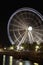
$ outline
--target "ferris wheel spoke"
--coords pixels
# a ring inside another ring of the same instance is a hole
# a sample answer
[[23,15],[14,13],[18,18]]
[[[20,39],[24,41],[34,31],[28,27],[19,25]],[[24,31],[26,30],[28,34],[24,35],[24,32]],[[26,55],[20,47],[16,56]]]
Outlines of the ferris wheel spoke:
[[33,32],[34,40],[34,42],[37,42],[38,41],[38,37],[37,39],[35,31],[31,31]]
[[18,30],[18,34],[21,36],[20,32]]
[[23,29],[25,28],[19,25],[11,24],[10,23],[11,26]]
[[19,42],[18,38],[16,36],[14,32],[14,36],[18,42]]
[[29,39],[30,43],[33,43],[34,42],[34,38],[32,33],[30,32],[28,32]]
[[37,29],[41,27],[42,29],[43,27],[42,23],[41,25],[36,26],[38,27],[33,27]]
[[38,41],[42,42],[43,40],[41,36],[37,33],[35,32],[37,31],[33,31],[34,37],[34,41],[37,42]]
[[20,26],[24,28],[28,27],[25,25],[25,23],[23,24],[24,21],[23,20],[21,24],[21,21],[19,21],[15,19],[14,22],[15,24],[15,22]]
[[35,33],[42,37],[43,37],[43,33],[37,32],[39,31],[34,31]]
[[24,31],[26,29],[10,29],[11,32],[14,31],[12,32],[17,31]]
[[21,15],[22,17],[22,19],[25,23],[26,27],[28,27],[29,22],[26,21],[30,19],[29,18],[27,15],[27,12],[26,12]]
[[34,42],[37,42],[38,40],[36,36],[34,38]]
[[41,40],[40,42],[39,37],[38,39],[36,35],[34,38],[34,42],[37,42],[35,43],[39,42],[40,44]]
[[[21,37],[25,34],[23,33],[13,42],[17,42],[20,38],[23,38]],[[18,39],[18,40],[17,41],[17,39]],[[20,41],[19,40],[19,42],[20,42]]]
[[23,43],[24,43],[25,40],[27,36],[27,32],[25,32],[25,33],[18,45],[19,46]]
[[35,31],[38,31],[43,32],[43,29],[36,29],[34,28]]
[[39,37],[36,33],[35,36],[39,41],[43,42],[43,40],[40,36]]
[[22,19],[25,23],[25,19],[27,19],[27,17],[26,12],[24,13],[22,13],[21,16]]
[[18,25],[23,26],[23,24],[19,21],[17,19],[13,19],[14,23],[16,22]]
[[18,25],[19,24],[23,26],[26,26],[23,19],[22,20],[19,16],[16,17],[19,21]]
[[30,32],[31,37],[33,42],[34,42],[34,38],[32,32]]
[[32,42],[31,38],[30,33],[28,33],[29,39],[30,44]]

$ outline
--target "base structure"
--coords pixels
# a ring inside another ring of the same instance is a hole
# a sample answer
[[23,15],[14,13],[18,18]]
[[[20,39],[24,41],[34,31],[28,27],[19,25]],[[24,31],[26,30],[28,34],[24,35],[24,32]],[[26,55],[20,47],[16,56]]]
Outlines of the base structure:
[[16,59],[20,59],[25,60],[29,60],[33,62],[42,62],[43,58],[43,52],[39,53],[41,52],[28,51],[17,51],[9,50],[11,51],[8,50],[4,50],[0,52],[0,56],[1,55],[13,56],[15,60]]

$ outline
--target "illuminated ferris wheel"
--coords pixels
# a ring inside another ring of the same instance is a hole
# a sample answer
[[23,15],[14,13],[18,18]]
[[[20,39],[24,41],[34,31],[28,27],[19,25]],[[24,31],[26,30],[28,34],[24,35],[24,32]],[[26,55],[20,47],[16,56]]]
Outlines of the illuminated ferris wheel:
[[9,39],[12,45],[13,44],[21,45],[21,44],[26,42],[32,44],[34,42],[41,42],[39,43],[43,42],[43,21],[42,23],[43,19],[43,18],[41,14],[37,11],[31,8],[22,8],[13,13],[8,22],[7,30]]

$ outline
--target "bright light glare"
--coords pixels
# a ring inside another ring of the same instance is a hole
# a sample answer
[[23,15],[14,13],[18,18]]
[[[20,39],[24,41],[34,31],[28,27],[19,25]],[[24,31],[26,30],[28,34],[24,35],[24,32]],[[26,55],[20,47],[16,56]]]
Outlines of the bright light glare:
[[39,49],[39,46],[36,46],[36,49]]
[[21,47],[17,46],[17,50],[19,50],[19,48]]
[[19,62],[19,65],[23,65],[23,63],[21,62]]
[[28,28],[28,31],[32,31],[32,27],[30,25]]
[[13,50],[15,48],[12,46],[11,45],[10,50]]
[[3,48],[6,50],[6,47]]
[[6,56],[4,54],[3,56],[3,65],[5,65],[5,60]]
[[17,50],[23,50],[24,48],[25,47],[19,46],[17,46]]
[[11,55],[9,60],[9,62],[10,60],[9,65],[12,65],[13,59],[13,57]]
[[25,48],[21,46],[21,48],[20,46],[21,50]]
[[39,48],[39,46],[36,46],[35,49],[36,52]]
[[38,63],[34,63],[34,65],[40,65]]
[[25,65],[31,65],[31,62],[29,61],[25,61]]

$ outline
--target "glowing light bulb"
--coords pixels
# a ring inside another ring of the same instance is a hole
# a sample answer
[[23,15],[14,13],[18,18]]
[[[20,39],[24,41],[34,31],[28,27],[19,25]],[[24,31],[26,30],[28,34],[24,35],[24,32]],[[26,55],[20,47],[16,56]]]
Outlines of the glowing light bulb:
[[34,63],[34,65],[40,65],[38,63]]
[[35,49],[36,53],[40,47],[38,46],[36,46]]
[[39,46],[36,46],[36,49],[39,49]]
[[19,65],[23,65],[23,63],[21,62],[19,62]]
[[13,50],[15,48],[12,46],[11,45],[10,50]]
[[32,27],[30,25],[28,28],[28,31],[32,31]]

